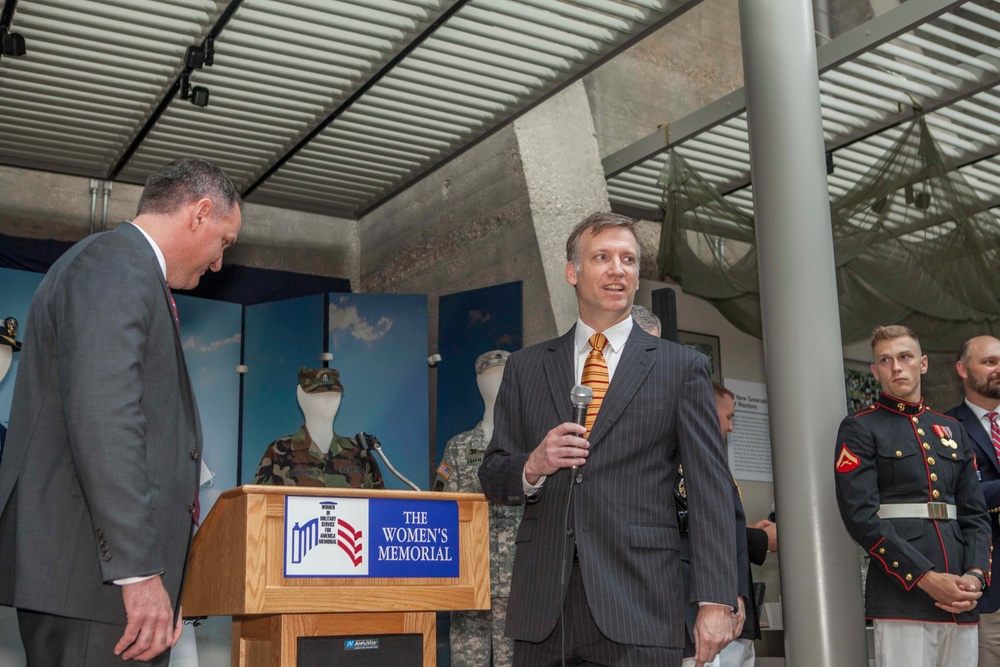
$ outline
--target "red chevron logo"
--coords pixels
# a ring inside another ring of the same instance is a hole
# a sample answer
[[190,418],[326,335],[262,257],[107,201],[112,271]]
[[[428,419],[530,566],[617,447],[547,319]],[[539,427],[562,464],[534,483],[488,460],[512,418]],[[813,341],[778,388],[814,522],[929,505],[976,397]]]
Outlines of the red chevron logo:
[[355,530],[350,524],[342,519],[338,519],[338,545],[348,556],[356,568],[359,565],[363,562],[363,553],[362,531]]

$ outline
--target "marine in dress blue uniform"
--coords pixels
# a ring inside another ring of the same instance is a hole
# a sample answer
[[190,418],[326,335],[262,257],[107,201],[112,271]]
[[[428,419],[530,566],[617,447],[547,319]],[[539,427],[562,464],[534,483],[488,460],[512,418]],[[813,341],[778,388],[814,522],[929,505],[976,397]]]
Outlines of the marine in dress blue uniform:
[[[835,488],[841,515],[850,534],[870,556],[865,595],[867,617],[876,620],[876,664],[882,667],[900,664],[975,664],[968,657],[977,653],[975,633],[977,591],[989,584],[991,529],[966,432],[956,420],[928,409],[920,398],[920,375],[926,371],[926,356],[922,356],[915,336],[903,327],[877,327],[873,338],[874,370],[883,390],[870,408],[843,419],[838,433],[835,457]],[[907,653],[922,641],[908,634],[904,642],[897,642],[896,628],[907,633],[917,629],[928,637],[917,662]],[[923,622],[884,625],[894,631],[880,635],[879,620]],[[969,632],[954,632],[952,628],[969,625]],[[895,389],[902,397],[888,393]]]

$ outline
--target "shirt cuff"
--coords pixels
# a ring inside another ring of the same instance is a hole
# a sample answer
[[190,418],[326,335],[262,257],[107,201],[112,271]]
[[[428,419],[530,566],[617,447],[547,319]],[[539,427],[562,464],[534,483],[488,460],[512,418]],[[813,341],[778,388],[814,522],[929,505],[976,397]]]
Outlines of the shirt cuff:
[[163,573],[158,573],[153,575],[130,577],[113,580],[113,584],[120,586],[137,583],[148,580],[160,575]]
[[522,470],[522,482],[524,494],[529,497],[536,495],[544,483],[546,479],[545,475],[540,476],[536,485],[532,485],[527,482],[525,473]]
[[698,604],[699,608],[703,606],[720,606],[725,607],[734,612],[733,606],[720,603],[703,601],[699,601]]

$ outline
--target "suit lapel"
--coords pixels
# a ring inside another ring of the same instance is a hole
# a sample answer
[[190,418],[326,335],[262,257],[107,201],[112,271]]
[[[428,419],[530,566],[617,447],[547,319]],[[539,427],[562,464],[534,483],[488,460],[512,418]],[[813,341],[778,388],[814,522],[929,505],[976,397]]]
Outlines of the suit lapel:
[[122,223],[114,231],[132,235],[141,246],[144,252],[148,251],[160,283],[165,306],[173,329],[176,355],[180,380],[180,387],[182,394],[182,400],[188,421],[195,433],[199,451],[202,442],[200,423],[200,417],[194,402],[194,397],[184,357],[178,322],[175,318],[174,306],[169,288],[159,266],[155,253],[147,240],[135,225],[128,223]]
[[981,422],[967,405],[963,402],[958,410],[959,418],[973,442],[981,451],[977,459],[985,459],[989,461],[994,470],[1000,475],[1000,462],[993,447],[991,438],[987,433]]
[[588,440],[593,445],[607,433],[629,403],[652,368],[654,361],[655,340],[645,345],[640,336],[641,329],[634,325],[623,351]]
[[575,324],[568,332],[559,338],[551,341],[544,362],[544,370],[560,423],[569,422],[572,416],[571,412],[570,393],[577,380],[574,376],[575,348],[574,350],[575,330]]

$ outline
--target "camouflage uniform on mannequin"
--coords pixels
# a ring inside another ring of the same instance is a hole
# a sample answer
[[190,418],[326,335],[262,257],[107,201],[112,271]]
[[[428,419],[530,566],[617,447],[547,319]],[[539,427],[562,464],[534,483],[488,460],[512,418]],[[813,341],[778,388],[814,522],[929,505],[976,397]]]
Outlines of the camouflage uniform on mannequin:
[[[306,423],[294,434],[280,438],[269,444],[254,475],[254,484],[290,485],[347,488],[385,488],[377,462],[359,447],[353,438],[338,435],[331,429],[343,390],[338,370],[324,368],[314,369],[300,368],[298,378],[298,392],[300,404],[306,417]],[[321,394],[329,394],[322,405],[311,398]],[[324,447],[314,437],[329,445]]]
[[[18,322],[14,317],[9,317],[4,320],[0,333],[0,381],[2,381],[7,373],[11,365],[13,353],[21,350],[21,343],[16,340],[18,326]],[[0,460],[2,460],[3,451],[7,428],[2,424],[0,424]]]
[[[489,667],[492,649],[494,667],[510,667],[513,656],[513,641],[503,636],[514,556],[515,538],[523,509],[518,506],[499,506],[491,503],[489,507],[491,610],[452,612],[451,617],[451,663],[453,667]],[[447,443],[442,462],[438,469],[438,476],[444,480],[444,491],[482,493],[477,471],[481,463],[491,435],[493,406],[503,367],[510,353],[496,349],[478,356],[475,366],[477,380],[486,405],[484,419],[471,430],[457,435]]]

